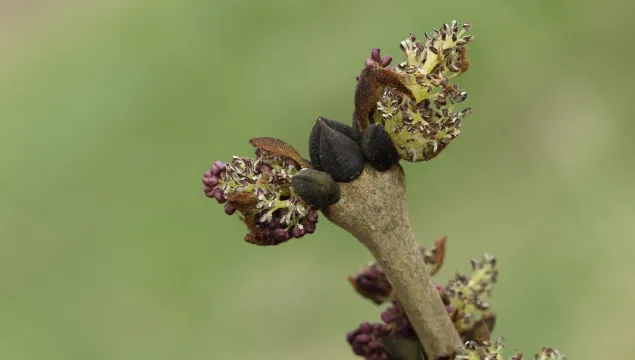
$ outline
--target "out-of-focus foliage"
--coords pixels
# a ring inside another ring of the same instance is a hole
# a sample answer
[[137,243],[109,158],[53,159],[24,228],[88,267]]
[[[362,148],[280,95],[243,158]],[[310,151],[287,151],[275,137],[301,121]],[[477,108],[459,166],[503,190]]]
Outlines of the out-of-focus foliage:
[[530,353],[548,343],[574,359],[610,358],[634,352],[629,330],[635,316],[635,290],[627,285],[633,272],[635,191],[632,103],[632,24],[617,20],[634,11],[631,2],[528,1],[382,2],[354,1],[134,1],[11,0],[0,2],[0,325],[0,359],[300,359],[353,359],[343,334],[364,319],[372,320],[379,312],[371,302],[359,302],[345,275],[367,262],[369,254],[346,233],[322,219],[318,233],[270,249],[244,243],[244,225],[225,215],[222,208],[202,195],[201,175],[216,160],[253,151],[246,139],[261,136],[282,138],[308,157],[308,134],[317,115],[350,123],[355,78],[373,46],[401,61],[400,40],[452,20],[472,21],[474,40],[470,47],[471,69],[461,76],[461,87],[470,90],[465,104],[474,110],[462,125],[462,134],[432,163],[404,163],[408,178],[409,205],[417,238],[423,242],[447,233],[451,255],[437,277],[445,281],[474,254],[496,253],[501,274],[493,299],[499,320],[493,337],[506,336],[506,349]]

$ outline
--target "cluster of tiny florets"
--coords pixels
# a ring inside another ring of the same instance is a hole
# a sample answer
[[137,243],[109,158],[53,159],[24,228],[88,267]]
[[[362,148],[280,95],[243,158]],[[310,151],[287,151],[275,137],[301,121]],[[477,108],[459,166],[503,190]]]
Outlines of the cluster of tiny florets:
[[396,336],[400,338],[415,341],[416,335],[406,316],[404,311],[394,299],[391,305],[381,313],[382,323],[378,323],[370,324],[366,322],[361,324],[357,329],[350,331],[347,335],[347,340],[351,346],[355,354],[363,357],[367,360],[384,359],[391,359],[383,344],[383,340],[390,336]]
[[450,307],[453,309],[452,316],[456,329],[461,333],[468,332],[474,327],[478,320],[476,317],[478,312],[489,310],[490,305],[486,300],[491,294],[492,287],[497,282],[498,272],[496,268],[496,258],[490,255],[485,254],[479,263],[475,259],[471,259],[472,273],[469,277],[462,274],[456,274],[455,278],[449,281],[444,292],[448,299]]
[[[437,360],[503,360],[504,358],[502,354],[504,349],[504,338],[500,338],[494,342],[488,340],[478,341],[468,341],[453,354],[441,357]],[[533,360],[566,360],[566,357],[558,351],[554,349],[545,347],[538,353],[534,355]],[[524,360],[525,358],[523,354],[518,352],[508,359],[511,360]]]
[[[392,56],[381,56],[380,49],[373,49],[357,79],[353,127],[318,116],[309,138],[310,162],[284,141],[273,138],[254,138],[249,141],[256,149],[256,158],[234,156],[230,162],[215,161],[203,176],[204,194],[224,205],[225,214],[232,215],[237,213],[249,230],[244,240],[257,245],[276,245],[315,232],[318,219],[317,210],[324,210],[341,200],[340,184],[354,181],[369,163],[378,171],[387,171],[402,159],[413,162],[431,160],[459,135],[462,120],[471,113],[471,108],[455,109],[456,105],[466,100],[468,94],[450,82],[470,68],[466,50],[472,39],[469,23],[461,25],[454,21],[418,39],[412,34],[399,44],[406,57],[401,63],[390,67]],[[472,272],[470,276],[458,274],[445,285],[435,283],[436,292],[463,343],[451,354],[436,356],[435,360],[502,360],[503,338],[493,342],[489,339],[497,319],[487,300],[498,277],[495,257],[485,254],[481,261],[472,260]],[[388,277],[377,263],[373,262],[348,279],[358,294],[378,305],[386,304],[377,323],[364,322],[347,334],[347,340],[355,354],[369,360],[425,360],[424,348],[394,292]],[[419,248],[431,277],[437,273],[444,261],[446,237],[441,237],[429,249]],[[544,347],[532,360],[567,360],[556,349]],[[516,353],[509,360],[524,360],[523,353]]]
[[[491,294],[492,287],[496,283],[498,275],[495,257],[485,254],[480,261],[471,260],[472,272],[470,277],[459,273],[445,285],[434,284],[447,312],[464,344],[453,353],[438,358],[438,360],[503,360],[502,352],[504,345],[503,337],[493,342],[490,339],[496,320],[496,315],[488,310],[490,306],[486,300]],[[356,329],[347,334],[347,340],[355,354],[368,360],[385,359],[383,360],[402,359],[398,356],[392,356],[389,350],[391,343],[398,339],[404,344],[420,346],[415,332],[408,319],[407,315],[393,295],[391,286],[385,274],[377,264],[371,263],[357,274],[348,278],[356,292],[378,304],[390,301],[390,305],[382,311],[380,318],[383,322],[374,324],[363,323]],[[428,263],[442,264],[445,251],[445,236],[436,241],[435,246],[428,249],[421,248],[421,252]],[[567,360],[556,349],[544,348],[532,360]],[[509,360],[525,360],[522,353],[516,353]]]
[[396,300],[393,300],[390,306],[383,311],[380,316],[381,320],[386,324],[393,334],[398,335],[405,338],[416,338],[416,334],[409,321],[404,310],[403,309]]
[[389,360],[389,356],[382,344],[382,340],[391,333],[390,329],[384,324],[379,323],[373,324],[366,322],[361,324],[357,329],[350,331],[347,335],[347,341],[350,344],[354,354],[361,356],[368,360]]
[[[388,337],[396,337],[404,340],[413,342],[418,341],[417,336],[414,329],[410,323],[405,312],[396,300],[393,299],[388,307],[384,309],[380,316],[382,322],[373,324],[363,323],[356,329],[347,333],[347,339],[353,350],[356,355],[363,357],[367,360],[384,359],[391,359],[382,342]],[[437,290],[444,301],[448,315],[451,310],[443,296],[443,285],[436,285]]]
[[402,41],[400,46],[405,55],[405,60],[391,69],[397,73],[405,76],[405,84],[412,92],[416,101],[403,97],[400,93],[389,87],[384,90],[373,117],[373,122],[381,123],[390,135],[401,158],[410,161],[422,161],[434,158],[455,138],[459,135],[462,119],[471,113],[471,109],[467,108],[457,111],[454,106],[467,98],[467,93],[459,90],[457,85],[451,84],[452,79],[469,69],[469,62],[467,58],[467,48],[473,37],[467,34],[471,28],[469,24],[460,25],[455,21],[450,24],[445,24],[439,29],[434,29],[431,35],[424,33],[423,41],[419,41],[412,33],[406,40]]
[[[549,347],[545,347],[541,350],[542,351],[534,356],[534,360],[566,360],[566,357],[557,350]],[[522,353],[521,356],[518,360],[522,360]]]
[[349,281],[354,288],[361,296],[370,300],[378,305],[390,300],[392,295],[392,287],[386,276],[377,263],[373,262],[353,276],[349,276]]
[[257,159],[234,156],[229,164],[217,160],[203,176],[204,190],[207,197],[216,199],[218,203],[224,204],[225,213],[232,215],[238,210],[250,231],[245,240],[260,245],[275,245],[293,238],[298,238],[315,231],[318,218],[317,212],[294,192],[291,182],[291,177],[303,167],[294,160],[257,149],[256,153]]
[[488,340],[480,341],[482,342],[472,341],[468,341],[452,355],[441,359],[444,360],[503,360],[502,353],[504,346],[504,339],[501,338],[493,343]]
[[[480,319],[476,318],[476,310],[486,310],[489,306],[485,301],[485,297],[489,296],[492,286],[496,281],[497,271],[494,267],[496,263],[494,256],[485,255],[481,262],[472,261],[473,274],[469,277],[459,274],[445,286],[441,284],[434,284],[448,315],[455,325],[456,330],[464,341],[468,341],[488,339],[495,323],[495,315],[490,312],[482,313]],[[381,268],[377,263],[372,262],[355,275],[349,277],[349,281],[357,293],[379,305],[386,302],[390,304],[380,315],[382,323],[371,325],[383,331],[373,333],[373,344],[382,341],[381,335],[388,336],[395,336],[408,341],[417,341],[417,336],[404,311],[394,296],[390,282]],[[362,336],[362,341],[358,340],[356,336],[368,333],[361,330],[368,329],[364,322],[358,329],[348,333],[347,338],[356,355],[362,356],[366,359],[378,359],[381,353],[387,350],[383,347],[372,346],[368,347],[358,345],[365,344],[368,337]],[[445,236],[438,239],[432,247],[426,248],[420,247],[421,253],[432,272],[436,272],[442,264],[445,256],[445,244],[447,239]]]

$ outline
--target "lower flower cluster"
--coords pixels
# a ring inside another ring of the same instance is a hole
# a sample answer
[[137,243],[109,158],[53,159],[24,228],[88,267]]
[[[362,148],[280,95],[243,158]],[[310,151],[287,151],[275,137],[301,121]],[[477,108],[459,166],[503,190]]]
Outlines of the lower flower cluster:
[[[390,306],[385,309],[380,316],[382,323],[377,323],[371,324],[366,322],[361,324],[357,329],[350,331],[347,335],[347,340],[355,354],[369,360],[382,359],[393,359],[383,343],[385,339],[395,337],[410,342],[418,342],[417,336],[404,311],[397,301],[393,299]],[[449,299],[445,296],[443,285],[437,284],[437,290],[443,301],[450,317],[453,311],[449,304]]]
[[[502,360],[503,358],[502,354],[504,347],[504,338],[500,338],[494,342],[486,340],[480,342],[472,341],[467,342],[453,354],[436,359],[438,360]],[[566,357],[557,350],[550,348],[544,347],[540,352],[534,355],[533,360],[566,360]],[[523,354],[518,351],[516,354],[509,358],[509,360],[524,360],[525,358]]]
[[[480,261],[472,260],[472,273],[468,276],[459,273],[445,285],[436,284],[436,289],[457,331],[465,345],[453,353],[437,360],[502,360],[503,338],[491,343],[490,336],[496,321],[496,315],[489,311],[490,304],[486,301],[498,276],[495,257],[485,254]],[[365,321],[347,335],[347,340],[352,349],[353,353],[368,360],[423,360],[423,348],[419,342],[416,334],[399,302],[393,297],[391,284],[377,263],[371,263],[358,273],[349,277],[349,281],[358,294],[378,305],[386,303],[390,304],[380,315],[382,322],[372,324]],[[427,249],[421,248],[422,255],[433,272],[437,271],[443,262],[445,251],[445,237],[438,239],[433,247]],[[541,352],[535,355],[534,360],[562,360],[566,359],[558,351],[550,348],[544,348]],[[510,360],[524,360],[522,353],[517,353]]]

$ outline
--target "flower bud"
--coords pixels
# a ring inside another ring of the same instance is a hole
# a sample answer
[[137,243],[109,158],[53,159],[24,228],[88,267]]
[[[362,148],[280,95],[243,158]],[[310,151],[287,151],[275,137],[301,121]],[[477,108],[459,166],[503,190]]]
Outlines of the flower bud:
[[392,295],[392,287],[385,274],[376,263],[372,263],[353,276],[349,276],[348,279],[355,290],[361,296],[370,300],[375,304],[379,305],[390,299]]
[[406,315],[405,311],[397,301],[393,300],[391,306],[385,309],[382,313],[380,317],[387,325],[391,329],[393,333],[404,337],[408,337],[412,338],[416,337],[416,334]]
[[[382,57],[380,48],[373,48],[371,51],[371,57],[365,60],[364,66],[372,65],[381,67],[385,67],[389,66],[392,61],[392,56],[386,56]],[[361,76],[362,75],[357,75],[355,80],[359,81]]]
[[383,324],[371,324],[367,322],[360,324],[358,328],[352,331],[347,334],[347,341],[351,346],[354,353],[367,359],[378,360],[390,360],[388,354],[382,346],[382,339],[390,334],[390,330]]

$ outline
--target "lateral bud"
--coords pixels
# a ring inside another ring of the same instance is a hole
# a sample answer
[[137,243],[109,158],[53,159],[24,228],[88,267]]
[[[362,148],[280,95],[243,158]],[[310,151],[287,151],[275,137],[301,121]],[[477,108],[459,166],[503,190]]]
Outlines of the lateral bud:
[[312,169],[306,168],[301,170],[295,175],[291,179],[294,190],[303,200],[318,209],[336,203],[340,198],[340,191],[339,186],[328,173]]
[[349,182],[357,178],[362,172],[364,165],[364,156],[361,148],[359,144],[359,137],[354,129],[346,125],[322,118],[318,118],[312,132],[309,145],[311,160],[314,168],[326,172],[332,176],[333,180],[340,182]]
[[369,125],[365,131],[362,140],[362,148],[364,155],[371,165],[381,172],[390,168],[394,165],[399,162],[400,158],[396,148],[389,135],[381,124],[377,123]]
[[361,142],[361,135],[357,130],[340,122],[328,119],[320,116],[316,121],[312,129],[309,139],[309,153],[313,167],[318,170],[322,171],[324,170],[320,161],[321,128],[320,123],[325,123],[329,128],[342,134],[349,138],[358,144]]

